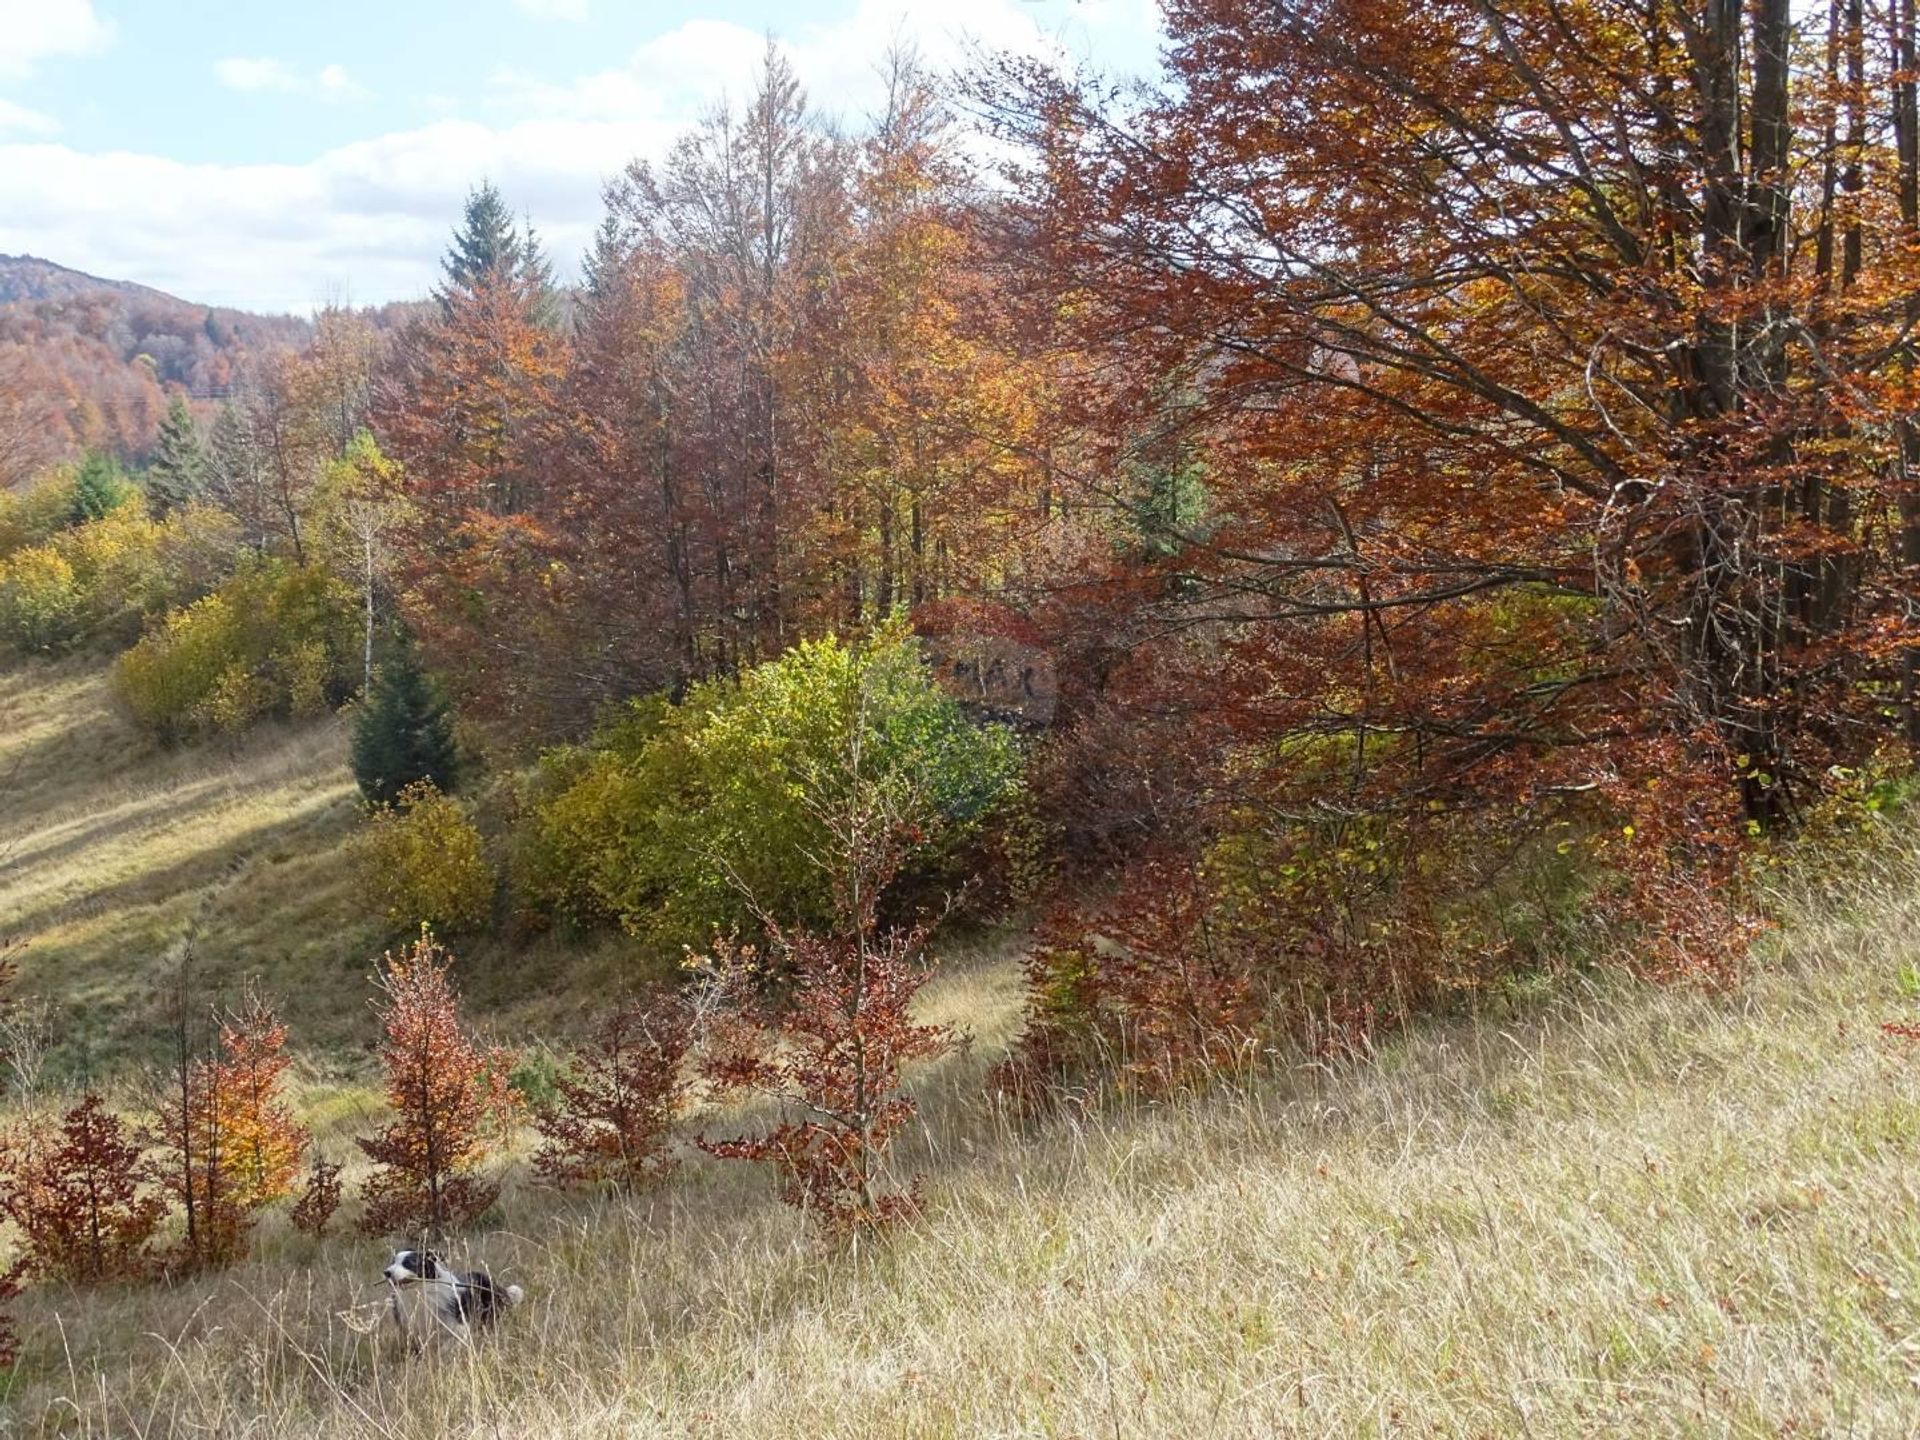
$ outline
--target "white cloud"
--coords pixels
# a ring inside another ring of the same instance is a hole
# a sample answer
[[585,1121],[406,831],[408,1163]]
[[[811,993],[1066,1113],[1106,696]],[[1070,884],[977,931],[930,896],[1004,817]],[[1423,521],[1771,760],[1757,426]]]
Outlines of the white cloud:
[[329,64],[312,73],[302,72],[276,59],[260,57],[227,57],[217,61],[213,68],[216,79],[224,86],[238,91],[312,95],[331,101],[364,98],[367,93],[339,64]]
[[330,64],[321,68],[313,78],[316,91],[329,98],[363,98],[368,93],[357,82],[353,81],[344,67],[337,64]]
[[536,18],[583,22],[588,18],[589,7],[588,0],[514,0],[516,7],[525,13]]
[[[838,20],[776,31],[774,38],[788,56],[816,109],[856,121],[883,101],[880,61],[895,42],[912,43],[925,63],[936,69],[963,66],[977,48],[1071,59],[1090,26],[1118,22],[1128,4],[1152,12],[1152,0],[1091,0],[1090,11],[1074,23],[1079,36],[1045,29],[1019,0],[980,0],[959,13],[950,0],[857,0],[853,13]],[[623,66],[552,85],[509,69],[494,74],[494,90],[519,112],[611,120],[697,114],[703,105],[725,98],[739,101],[749,94],[766,49],[767,34],[729,21],[693,18],[640,46]]]
[[0,135],[15,133],[44,136],[56,133],[60,125],[50,117],[0,97]]
[[[331,149],[298,164],[187,164],[152,154],[83,153],[14,124],[10,144],[0,122],[0,252],[28,251],[99,274],[137,280],[199,302],[303,311],[342,291],[363,304],[426,294],[469,185],[487,177],[499,185],[515,210],[529,212],[564,272],[584,250],[600,217],[602,184],[635,157],[659,159],[686,125],[723,94],[744,100],[764,50],[763,34],[725,22],[696,19],[650,41],[621,66],[559,84],[504,71],[475,107],[487,120],[451,117]],[[879,103],[878,61],[895,38],[911,38],[934,65],[963,60],[969,33],[988,46],[1042,54],[1074,48],[1073,38],[1044,30],[1021,0],[973,0],[960,24],[946,0],[860,0],[840,24],[805,26],[781,37],[816,106],[856,123]],[[323,95],[353,85],[338,66],[311,72],[235,56],[219,66],[221,81],[257,92]],[[1094,0],[1088,6],[1143,12],[1151,0]]]
[[222,85],[242,91],[276,91],[291,92],[299,87],[298,79],[289,67],[277,60],[262,58],[228,57],[215,62],[214,73]]
[[114,25],[94,14],[92,0],[0,0],[0,78],[23,78],[31,74],[39,62],[50,57],[87,55],[102,49],[114,39]]

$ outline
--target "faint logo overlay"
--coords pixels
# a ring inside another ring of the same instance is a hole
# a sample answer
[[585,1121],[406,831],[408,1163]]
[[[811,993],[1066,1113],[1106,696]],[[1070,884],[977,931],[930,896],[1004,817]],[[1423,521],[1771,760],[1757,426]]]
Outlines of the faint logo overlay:
[[1053,720],[1058,700],[1057,678],[1052,658],[1028,617],[1010,606],[974,599],[936,601],[914,612],[914,627],[925,642],[934,671],[942,686],[974,715],[1023,728],[1044,728]]

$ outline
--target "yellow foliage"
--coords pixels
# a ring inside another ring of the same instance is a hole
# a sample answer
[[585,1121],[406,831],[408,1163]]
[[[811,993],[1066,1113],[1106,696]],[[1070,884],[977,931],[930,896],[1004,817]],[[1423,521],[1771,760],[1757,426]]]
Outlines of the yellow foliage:
[[359,869],[368,892],[378,898],[395,927],[409,928],[423,923],[450,934],[484,929],[490,917],[496,885],[494,872],[484,853],[482,837],[458,801],[440,792],[429,782],[419,782],[403,790],[399,805],[378,807],[358,846]]
[[0,564],[0,637],[22,650],[43,650],[58,647],[69,637],[78,613],[80,598],[72,565],[51,545],[36,545],[19,551]]

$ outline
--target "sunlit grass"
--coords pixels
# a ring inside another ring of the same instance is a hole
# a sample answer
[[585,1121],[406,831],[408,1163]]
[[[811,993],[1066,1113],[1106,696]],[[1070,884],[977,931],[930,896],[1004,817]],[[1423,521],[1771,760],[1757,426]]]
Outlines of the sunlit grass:
[[[980,1080],[1016,1021],[1015,959],[1005,945],[953,966],[928,993],[925,1013],[970,1021],[979,1043],[917,1079],[928,1121],[911,1157],[930,1174],[925,1222],[859,1254],[822,1247],[753,1173],[694,1156],[666,1189],[634,1206],[560,1199],[516,1179],[494,1227],[466,1251],[528,1288],[533,1301],[479,1350],[408,1361],[378,1321],[377,1242],[342,1237],[317,1248],[275,1230],[255,1263],[182,1289],[37,1299],[17,1414],[72,1434],[941,1436],[1906,1434],[1920,1411],[1920,1061],[1877,1027],[1920,1008],[1899,980],[1920,898],[1920,860],[1904,855],[1838,906],[1794,921],[1758,975],[1730,994],[1602,981],[1554,993],[1521,1018],[1460,1020],[1417,1028],[1368,1064],[1295,1067],[1206,1096],[1015,1127],[982,1102]],[[331,1147],[363,1123],[370,1095],[315,1097]]]
[[[1914,1433],[1920,1395],[1920,1055],[1880,1032],[1883,1019],[1920,1019],[1920,855],[1903,843],[1791,914],[1752,978],[1728,992],[1646,988],[1623,978],[1560,981],[1494,1012],[1419,1026],[1364,1064],[1277,1063],[1271,1073],[1165,1104],[1118,1103],[1021,1127],[986,1104],[981,1080],[1019,1025],[1018,937],[975,937],[926,991],[922,1014],[965,1027],[973,1043],[911,1077],[925,1117],[900,1158],[928,1176],[925,1221],[859,1253],[823,1247],[757,1172],[694,1152],[667,1187],[633,1205],[557,1196],[530,1183],[522,1140],[496,1221],[460,1249],[528,1290],[531,1303],[479,1349],[408,1360],[380,1316],[381,1242],[344,1233],[316,1245],[269,1216],[253,1261],[206,1281],[84,1294],[37,1290],[20,1302],[27,1356],[10,1396],[11,1432],[93,1436],[761,1436],[1896,1435]],[[338,724],[264,734],[233,752],[141,752],[83,672],[45,672],[62,724],[14,747],[65,732],[104,769],[70,775],[35,760],[27,814],[2,823],[37,858],[0,877],[8,903],[39,907],[25,985],[63,999],[96,1056],[137,1053],[163,949],[194,916],[221,983],[259,972],[295,1019],[300,1105],[324,1154],[362,1173],[352,1139],[378,1123],[365,977],[382,928],[364,917],[343,848],[358,813],[339,762]],[[547,940],[470,946],[460,965],[472,1010],[504,1039],[538,1042],[590,1019],[634,967],[628,946]],[[121,822],[92,871],[59,837]],[[724,1135],[738,1116],[698,1113],[688,1129]],[[0,683],[0,714],[22,702],[12,678]]]
[[[19,991],[51,1000],[59,1020],[58,1073],[112,1077],[155,1052],[163,1035],[155,1007],[178,947],[191,935],[199,984],[209,1005],[233,1002],[250,981],[276,997],[305,1054],[332,1069],[360,1064],[373,1035],[368,981],[374,959],[397,936],[363,890],[350,847],[363,813],[346,761],[346,720],[337,717],[302,725],[270,724],[239,740],[162,749],[129,724],[113,701],[105,667],[94,659],[0,669],[0,923],[23,943]],[[641,973],[630,944],[615,935],[579,944],[557,936],[519,945],[494,938],[456,943],[462,986],[473,1002],[502,1021],[537,1032],[568,1028],[593,999]]]

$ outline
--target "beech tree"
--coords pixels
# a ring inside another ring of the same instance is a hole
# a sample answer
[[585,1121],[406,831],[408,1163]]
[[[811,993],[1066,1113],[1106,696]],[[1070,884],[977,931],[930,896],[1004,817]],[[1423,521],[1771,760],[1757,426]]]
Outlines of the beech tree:
[[22,484],[53,457],[48,408],[31,384],[26,355],[18,351],[0,351],[0,492]]
[[931,969],[925,946],[932,922],[883,927],[879,904],[914,849],[927,821],[928,795],[908,779],[882,783],[869,769],[866,717],[857,714],[836,773],[817,788],[815,806],[826,836],[818,859],[831,873],[837,921],[828,933],[793,932],[763,913],[769,953],[722,942],[702,964],[719,1006],[701,1069],[722,1094],[745,1091],[774,1104],[778,1122],[754,1134],[698,1142],[715,1156],[764,1163],[775,1171],[782,1200],[803,1209],[832,1234],[858,1234],[916,1214],[921,1204],[918,1178],[889,1184],[887,1153],[918,1107],[902,1085],[903,1067],[947,1052],[955,1039],[945,1027],[916,1023],[911,1008]]
[[[1150,584],[1137,565],[1108,565],[1054,614],[1063,651],[1084,653],[1095,695],[1149,729],[1170,715],[1190,736],[1169,788],[1282,837],[1305,823],[1388,825],[1404,877],[1466,813],[1519,815],[1518,834],[1565,817],[1599,829],[1608,861],[1660,878],[1679,857],[1725,871],[1749,831],[1789,821],[1831,773],[1889,736],[1888,699],[1910,688],[1916,509],[1909,494],[1916,273],[1911,7],[1830,6],[1827,47],[1799,45],[1787,0],[1468,0],[1415,7],[1364,0],[1172,0],[1166,84],[1130,106],[1041,66],[1007,61],[976,99],[1021,154],[1005,222],[1037,346],[1071,374],[1072,487],[1087,506],[1119,505],[1144,445],[1136,417],[1162,413],[1151,443],[1182,442],[1207,459],[1208,523],[1184,525]],[[1680,885],[1652,877],[1644,894],[1661,909]]]
[[386,1004],[380,1015],[384,1038],[379,1050],[393,1121],[377,1135],[356,1142],[377,1167],[362,1188],[365,1207],[361,1226],[368,1234],[436,1237],[478,1218],[494,1205],[499,1188],[479,1173],[491,1150],[485,1130],[491,1092],[503,1072],[496,1056],[485,1055],[465,1031],[449,975],[451,957],[426,931],[401,955],[387,954],[376,981]]
[[588,1043],[570,1054],[566,1071],[555,1080],[555,1101],[535,1111],[534,1124],[545,1142],[534,1160],[540,1176],[557,1185],[611,1184],[629,1195],[657,1182],[673,1168],[672,1127],[686,1101],[689,1077],[683,1069],[693,1039],[694,1013],[684,998],[663,988],[648,997],[626,999],[603,1019]]
[[154,1124],[142,1138],[159,1152],[149,1161],[153,1177],[184,1216],[177,1263],[193,1269],[229,1264],[244,1255],[257,1211],[289,1194],[308,1142],[308,1132],[296,1122],[280,1085],[291,1058],[285,1054],[286,1027],[259,995],[250,992],[240,1010],[220,1021],[216,1046],[208,1053],[199,1052],[189,948],[183,953],[172,1002],[175,1056]]
[[292,1061],[285,1048],[289,1029],[263,997],[249,992],[239,1009],[227,1015],[220,1024],[217,1056],[212,1065],[214,1101],[218,1124],[224,1134],[223,1157],[236,1203],[250,1212],[289,1196],[306,1153],[311,1134],[297,1122],[282,1085]]
[[342,1168],[338,1163],[317,1158],[312,1164],[305,1187],[290,1212],[290,1220],[297,1231],[317,1238],[324,1235],[343,1198],[343,1187],[339,1177]]
[[17,1273],[76,1285],[143,1276],[153,1263],[148,1247],[166,1213],[166,1203],[146,1187],[142,1148],[97,1094],[89,1092],[57,1122],[49,1116],[35,1115],[17,1124],[0,1149],[0,1209],[19,1231],[21,1249]]

